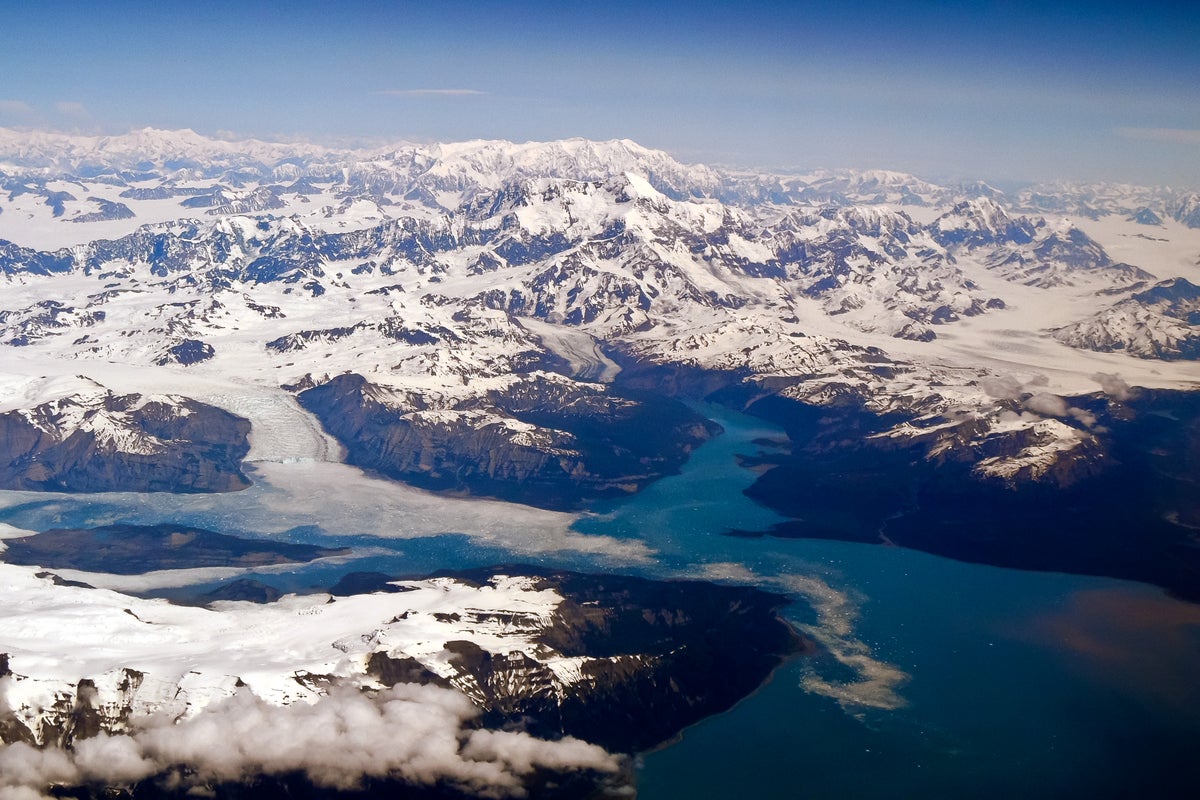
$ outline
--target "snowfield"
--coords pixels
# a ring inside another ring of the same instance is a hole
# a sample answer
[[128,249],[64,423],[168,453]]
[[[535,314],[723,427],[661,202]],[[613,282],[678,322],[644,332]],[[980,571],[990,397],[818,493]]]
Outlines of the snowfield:
[[[35,722],[37,709],[52,707],[56,692],[72,689],[81,676],[94,679],[109,692],[115,692],[123,669],[133,669],[144,674],[137,705],[141,713],[190,717],[221,698],[234,695],[239,677],[258,697],[280,705],[298,701],[314,702],[323,692],[296,682],[294,674],[308,673],[366,682],[366,658],[378,650],[394,657],[412,656],[436,673],[450,678],[443,643],[466,638],[498,656],[514,651],[543,652],[532,639],[562,599],[552,591],[533,591],[527,580],[498,578],[494,584],[474,588],[448,579],[405,583],[403,592],[334,598],[328,595],[291,596],[271,604],[225,603],[214,609],[179,606],[160,600],[144,600],[107,590],[57,586],[48,578],[34,578],[34,569],[0,564],[0,570],[14,597],[0,624],[0,634],[16,677],[8,679],[5,696],[11,708],[24,709]],[[499,611],[530,622],[528,628],[500,622]],[[201,685],[179,691],[191,682],[190,674],[205,676]],[[454,612],[466,613],[468,622],[451,620]],[[64,662],[62,653],[76,654]]]

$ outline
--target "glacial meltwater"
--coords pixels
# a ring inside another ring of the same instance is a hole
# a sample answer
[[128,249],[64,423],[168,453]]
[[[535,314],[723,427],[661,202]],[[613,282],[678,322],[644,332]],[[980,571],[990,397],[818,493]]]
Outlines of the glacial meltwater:
[[[1196,796],[1195,742],[1200,741],[1200,605],[1177,602],[1155,587],[1100,578],[1002,569],[960,562],[894,547],[822,540],[734,537],[728,530],[764,530],[781,519],[741,494],[756,476],[737,461],[785,437],[766,422],[711,406],[699,407],[726,431],[694,452],[682,471],[633,496],[572,519],[517,507],[441,498],[433,505],[417,491],[389,499],[395,537],[365,499],[334,503],[356,471],[329,464],[327,512],[287,510],[279,496],[289,468],[298,475],[310,465],[278,465],[250,490],[225,496],[0,494],[0,522],[24,530],[123,523],[172,523],[356,550],[348,559],[238,573],[292,592],[328,585],[352,569],[408,574],[507,562],[758,585],[796,597],[786,614],[821,650],[783,665],[768,684],[730,711],[691,727],[676,741],[638,758],[638,787],[641,800],[688,798],[1091,798]],[[209,587],[228,575],[204,571],[187,580]],[[166,580],[136,588],[170,594]],[[495,519],[507,508],[513,513],[505,525]]]

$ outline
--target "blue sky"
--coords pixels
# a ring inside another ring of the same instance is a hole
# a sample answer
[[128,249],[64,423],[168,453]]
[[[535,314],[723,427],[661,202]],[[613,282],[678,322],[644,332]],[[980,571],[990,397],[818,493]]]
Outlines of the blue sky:
[[105,132],[148,126],[271,137],[449,140],[470,139],[630,138],[692,161],[771,167],[884,167],[940,178],[1039,179],[1102,179],[1200,186],[1200,12],[1183,3],[826,2],[461,3],[341,2],[153,4],[115,0],[108,3],[4,3],[0,11],[0,125]]

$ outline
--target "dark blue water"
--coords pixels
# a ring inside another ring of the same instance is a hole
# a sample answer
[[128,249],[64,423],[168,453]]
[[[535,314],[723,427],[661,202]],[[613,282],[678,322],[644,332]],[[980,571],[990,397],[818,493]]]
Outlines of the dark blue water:
[[[772,682],[732,711],[686,731],[681,741],[642,758],[639,796],[645,800],[676,798],[1117,797],[1198,797],[1195,745],[1200,725],[1200,608],[1168,598],[1157,588],[1100,578],[1018,571],[968,564],[898,548],[815,540],[742,539],[718,535],[727,527],[755,528],[770,523],[764,513],[736,494],[753,478],[732,465],[734,453],[754,453],[753,440],[766,434],[760,421],[711,408],[706,410],[726,427],[726,436],[698,452],[683,475],[665,481],[622,505],[607,523],[633,530],[663,552],[662,569],[707,574],[714,562],[746,565],[766,588],[787,587],[789,576],[817,576],[841,599],[835,607],[852,618],[852,631],[826,633],[823,642],[865,666],[853,671],[831,658],[792,663],[779,671]],[[814,616],[801,601],[789,614],[802,625]],[[835,684],[823,693],[810,690],[824,676]]]
[[[759,420],[714,407],[703,407],[727,432],[695,452],[682,473],[577,521],[578,532],[641,540],[656,552],[651,562],[623,565],[620,571],[656,577],[699,577],[755,584],[797,597],[787,616],[824,647],[823,655],[786,664],[764,688],[731,711],[688,729],[679,741],[640,758],[639,790],[642,800],[688,798],[1197,797],[1193,749],[1200,737],[1200,607],[1177,602],[1151,587],[1104,579],[1000,569],[962,563],[899,548],[813,540],[747,539],[721,535],[729,529],[765,529],[779,518],[740,494],[755,478],[735,458],[759,451],[755,440],[783,433]],[[348,564],[320,564],[258,576],[287,591],[329,585],[350,568],[412,574],[515,560],[582,569],[613,568],[600,557],[558,552],[529,557],[455,533],[396,541],[350,535],[338,520],[318,520],[288,532],[292,540],[372,548],[369,556]],[[78,501],[60,497],[0,510],[0,521],[29,529],[110,522],[160,522],[153,511],[97,500]],[[174,521],[237,533],[237,515],[218,506]]]

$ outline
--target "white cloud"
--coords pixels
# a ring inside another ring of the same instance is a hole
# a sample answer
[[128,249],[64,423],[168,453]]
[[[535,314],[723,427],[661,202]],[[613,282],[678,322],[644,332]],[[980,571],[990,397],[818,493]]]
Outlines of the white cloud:
[[1122,127],[1116,129],[1117,135],[1124,138],[1145,141],[1151,141],[1200,146],[1200,129],[1160,128],[1138,127]]
[[375,94],[387,96],[400,97],[439,96],[453,97],[466,96],[476,96],[487,95],[485,91],[463,88],[427,88],[425,89],[394,89],[375,92]]
[[26,786],[8,786],[0,785],[0,800],[54,800],[54,798]]
[[1084,409],[1076,408],[1070,408],[1069,411],[1070,416],[1077,420],[1087,428],[1092,428],[1097,422],[1095,415]]
[[23,120],[34,116],[34,110],[29,104],[22,100],[8,99],[4,99],[0,101],[0,116],[17,118]]
[[1020,397],[1022,387],[1021,383],[1011,376],[987,376],[980,380],[980,386],[989,397],[996,399],[1016,399]]
[[1112,398],[1119,401],[1126,401],[1130,396],[1131,392],[1131,388],[1127,382],[1117,374],[1112,374],[1097,372],[1091,376],[1093,380],[1100,384],[1103,391]]
[[1068,407],[1064,399],[1058,395],[1042,392],[1033,395],[1024,402],[1024,407],[1035,413],[1045,416],[1061,417],[1067,415]]
[[317,786],[343,790],[358,788],[365,778],[398,779],[416,785],[452,784],[487,797],[520,796],[525,778],[538,769],[618,772],[621,760],[597,746],[569,737],[554,741],[542,740],[521,732],[480,730],[472,727],[480,712],[461,692],[431,686],[400,684],[373,698],[351,687],[336,691],[313,704],[271,705],[246,690],[177,725],[169,716],[145,719],[128,735],[103,735],[75,742],[73,753],[54,748],[39,750],[20,743],[0,748],[0,800],[35,800],[52,784],[124,784],[170,773],[178,764],[187,766],[186,782],[238,782],[261,775],[273,776],[302,773]]
[[85,106],[82,102],[72,101],[60,101],[55,103],[55,110],[62,115],[74,118],[86,118],[90,116]]
[[68,785],[79,782],[80,774],[71,757],[61,749],[51,748],[43,750],[20,742],[0,748],[0,799],[23,798],[22,792],[36,792],[29,797],[39,797],[41,791],[51,784]]

